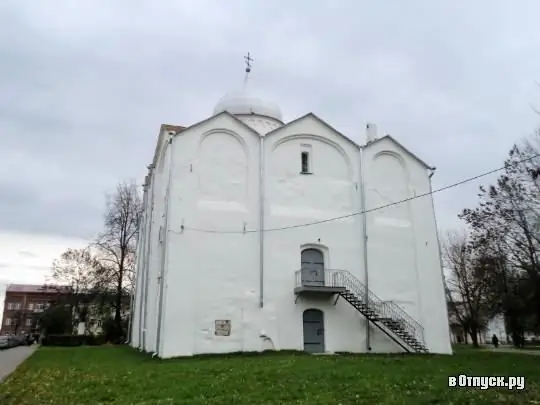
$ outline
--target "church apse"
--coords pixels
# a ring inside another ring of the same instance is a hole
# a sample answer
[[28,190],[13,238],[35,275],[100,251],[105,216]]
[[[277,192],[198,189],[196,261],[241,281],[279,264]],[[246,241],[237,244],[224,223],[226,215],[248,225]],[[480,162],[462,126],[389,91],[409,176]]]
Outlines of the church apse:
[[242,138],[235,133],[225,130],[216,130],[203,135],[199,148],[197,169],[198,173],[198,194],[199,206],[214,210],[247,210],[248,186],[248,164],[247,149]]
[[290,137],[277,142],[269,156],[269,161],[267,178],[269,182],[270,196],[272,204],[271,210],[273,214],[283,216],[293,216],[318,219],[328,218],[334,214],[340,215],[345,212],[350,212],[354,210],[354,205],[353,195],[354,191],[353,172],[350,160],[345,152],[337,147],[332,142],[322,138],[307,135]]

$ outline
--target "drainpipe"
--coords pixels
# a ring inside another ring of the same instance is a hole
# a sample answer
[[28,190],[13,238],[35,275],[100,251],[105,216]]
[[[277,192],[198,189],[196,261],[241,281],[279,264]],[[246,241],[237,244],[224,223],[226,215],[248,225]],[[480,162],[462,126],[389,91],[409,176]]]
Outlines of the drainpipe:
[[[134,291],[132,291],[130,295],[130,302],[128,324],[128,331],[127,338],[125,344],[130,344],[132,341],[131,335],[132,333],[131,327],[132,329],[132,319],[134,311],[133,312],[134,300]],[[137,279],[138,277],[136,275],[136,281],[135,286],[137,283]]]
[[[130,303],[130,313],[128,327],[128,338],[126,343],[133,343],[133,339],[132,335],[136,332],[132,330],[133,326],[133,319],[136,313],[139,314],[139,327],[140,325],[140,300],[137,300],[135,296],[141,290],[139,285],[142,281],[141,272],[141,268],[140,264],[142,255],[141,254],[141,249],[142,243],[141,243],[143,227],[143,219],[141,215],[137,227],[137,234],[135,254],[135,287],[131,294]],[[144,205],[144,196],[143,198],[143,207]],[[140,344],[140,340],[138,340],[138,344]]]
[[157,321],[156,352],[159,357],[161,347],[162,326],[163,322],[165,309],[164,300],[166,273],[167,268],[166,263],[167,255],[168,225],[170,205],[170,193],[172,178],[174,155],[174,146],[173,141],[176,134],[172,133],[167,143],[170,145],[170,161],[167,185],[166,188],[164,213],[165,215],[163,227],[163,235],[161,251],[160,281],[159,292],[158,323]]
[[[363,239],[363,257],[364,271],[365,289],[366,305],[368,302],[367,298],[369,295],[369,291],[368,284],[369,280],[368,265],[368,249],[367,222],[366,203],[365,192],[364,161],[363,148],[360,148],[360,192],[362,217]],[[369,320],[366,316],[366,351],[371,352],[370,333],[370,327]]]
[[[145,207],[145,233],[143,251],[143,258],[141,263],[143,271],[142,287],[141,302],[141,326],[140,330],[141,338],[141,349],[144,351],[146,347],[146,334],[147,312],[147,295],[148,273],[148,266],[147,268],[149,250],[148,247],[148,241],[150,238],[150,229],[149,219],[151,216],[151,207],[147,198],[147,203]],[[147,187],[151,187],[150,184],[150,179],[147,184]]]
[[154,197],[155,193],[154,189],[155,183],[155,178],[153,178],[154,173],[153,171],[155,166],[151,165],[149,175],[150,182],[149,184],[151,189],[149,207],[147,220],[148,230],[146,234],[147,236],[145,240],[146,244],[145,263],[145,277],[144,300],[144,314],[143,337],[143,350],[147,349],[146,348],[147,324],[148,312],[148,296],[149,292],[150,270],[150,264],[151,238],[152,232],[152,221],[154,214]]
[[[444,292],[446,287],[445,284],[445,278],[444,274],[441,244],[438,230],[437,219],[435,213],[435,209],[433,197],[432,192],[433,192],[432,187],[431,179],[435,172],[437,167],[430,168],[429,179],[428,184],[429,182],[429,191],[431,199],[432,210],[434,223],[436,232],[439,260],[441,271],[441,285]],[[445,296],[445,306],[446,314],[448,314],[448,302]],[[449,339],[451,339],[450,327],[448,330],[449,335]]]
[[144,189],[143,202],[144,212],[141,221],[142,226],[141,233],[139,234],[140,256],[138,266],[138,270],[141,283],[138,287],[140,290],[140,296],[138,301],[139,323],[139,348],[144,349],[143,344],[143,317],[144,299],[145,285],[146,271],[145,266],[146,254],[145,250],[146,250],[147,231],[148,197],[148,175],[145,180]]
[[265,155],[264,150],[264,136],[260,136],[259,149],[259,221],[259,273],[259,288],[260,292],[259,303],[260,308],[264,308],[264,225],[265,205],[264,166],[264,159]]

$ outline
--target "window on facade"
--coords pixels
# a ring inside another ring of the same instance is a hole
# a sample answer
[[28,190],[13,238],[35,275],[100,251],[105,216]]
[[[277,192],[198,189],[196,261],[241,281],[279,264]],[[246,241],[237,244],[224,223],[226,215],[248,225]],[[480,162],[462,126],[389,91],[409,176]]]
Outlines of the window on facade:
[[301,173],[307,174],[305,173],[310,173],[309,160],[309,153],[307,152],[302,152],[301,155]]
[[15,307],[16,310],[20,310],[22,306],[22,305],[21,303],[17,303],[16,302]]
[[14,303],[8,303],[7,305],[7,309],[10,310],[14,310],[15,308]]
[[11,324],[11,318],[6,318],[4,323],[5,323],[6,326],[10,326]]
[[26,326],[31,326],[32,324],[32,319],[28,318],[30,319],[26,319]]
[[33,310],[33,305],[34,307],[33,303],[29,303],[28,306],[28,310]]

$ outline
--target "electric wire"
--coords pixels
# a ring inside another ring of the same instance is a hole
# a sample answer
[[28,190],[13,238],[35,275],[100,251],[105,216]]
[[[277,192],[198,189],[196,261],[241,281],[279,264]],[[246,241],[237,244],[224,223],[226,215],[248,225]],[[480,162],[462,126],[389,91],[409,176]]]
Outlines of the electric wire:
[[194,232],[220,234],[242,234],[264,232],[272,232],[317,225],[340,220],[381,210],[390,207],[405,203],[413,200],[431,195],[456,187],[495,173],[506,169],[511,166],[516,166],[536,158],[540,157],[540,153],[522,160],[485,172],[439,188],[434,190],[397,201],[362,211],[316,221],[280,227],[263,229],[229,230],[220,230],[204,229],[182,226],[182,231],[173,233],[183,233],[185,230]]

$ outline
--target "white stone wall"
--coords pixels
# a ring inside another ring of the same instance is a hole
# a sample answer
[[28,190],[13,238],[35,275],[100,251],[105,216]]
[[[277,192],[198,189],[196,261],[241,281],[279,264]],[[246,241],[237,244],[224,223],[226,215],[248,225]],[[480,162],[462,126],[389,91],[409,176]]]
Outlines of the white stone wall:
[[[262,163],[260,157],[260,136],[225,113],[180,133],[164,150],[163,157],[171,155],[173,168],[165,258],[166,272],[160,357],[265,349],[303,349],[303,331],[302,314],[305,309],[316,308],[324,311],[326,351],[364,352],[367,348],[365,319],[342,298],[335,305],[333,300],[300,298],[294,303],[295,271],[300,270],[300,253],[303,248],[316,247],[324,252],[326,268],[347,270],[365,283],[362,216],[358,215],[340,220],[264,234],[264,307],[260,308],[260,233],[248,231],[260,228],[260,166],[264,166],[264,229],[272,229],[307,223],[361,211],[360,188],[361,155],[364,159],[367,203],[369,208],[430,190],[427,170],[387,139],[375,142],[361,152],[359,147],[312,116],[308,116],[273,132],[265,133]],[[427,345],[431,352],[451,353],[447,318],[433,209],[430,196],[404,205],[368,215],[368,252],[369,288],[382,298],[400,305],[424,326]],[[161,263],[159,233],[165,214],[166,176],[159,175],[159,161],[154,180],[155,200],[152,224],[146,351],[155,351],[159,300],[158,276]],[[373,351],[402,351],[396,344],[375,328],[370,335]],[[231,336],[214,336],[215,320],[231,320]],[[309,150],[313,175],[300,174],[300,153]],[[211,229],[238,233],[199,232]]]
[[[259,259],[258,237],[256,233],[224,234],[202,233],[192,229],[208,229],[229,230],[241,232],[245,229],[257,229],[259,222],[258,200],[259,196],[259,179],[258,160],[259,136],[227,115],[222,115],[178,136],[170,147],[174,156],[174,174],[172,182],[167,252],[166,297],[163,327],[163,356],[260,349],[245,337],[256,333],[250,319],[258,313]],[[214,336],[214,321],[221,319],[232,320],[232,336],[219,338]],[[188,228],[182,233],[182,225]]]
[[[400,306],[423,326],[425,340],[429,351],[437,353],[451,353],[448,319],[436,227],[431,196],[425,196],[405,203],[368,213],[367,217],[369,288],[382,299],[392,301]],[[387,138],[371,144],[364,151],[366,210],[430,192],[430,184],[427,168],[417,161],[413,159],[391,140]],[[374,351],[390,351],[388,339],[376,332],[372,346]]]
[[[345,215],[360,211],[359,176],[360,161],[358,147],[312,117],[309,116],[265,137],[265,228],[270,229],[308,223]],[[346,302],[340,299],[335,306],[332,298],[316,300],[312,298],[300,297],[295,305],[294,286],[294,273],[301,268],[301,252],[303,248],[312,247],[319,248],[325,255],[325,268],[348,270],[362,281],[364,273],[362,255],[362,216],[354,216],[350,218],[304,227],[265,233],[265,300],[266,310],[261,320],[266,324],[265,329],[278,348],[303,350],[303,311],[312,308],[323,310],[325,325],[325,345],[327,351],[365,351],[364,318]],[[312,175],[301,174],[301,161],[300,156],[303,151],[309,151]]]

